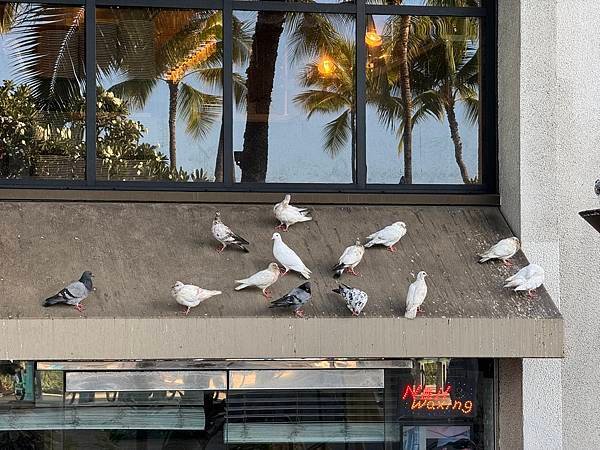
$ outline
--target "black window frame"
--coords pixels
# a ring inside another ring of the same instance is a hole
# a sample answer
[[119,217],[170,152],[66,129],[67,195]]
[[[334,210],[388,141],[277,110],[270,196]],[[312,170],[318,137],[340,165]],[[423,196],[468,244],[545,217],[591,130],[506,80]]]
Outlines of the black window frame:
[[[142,191],[226,192],[272,192],[371,194],[419,194],[494,195],[498,193],[497,92],[497,29],[495,0],[484,0],[482,7],[443,7],[370,4],[363,0],[356,0],[352,3],[298,3],[274,0],[24,0],[0,1],[0,3],[42,3],[51,5],[85,6],[85,52],[86,86],[96,86],[96,7],[103,6],[203,9],[220,10],[223,16],[223,134],[223,166],[223,182],[115,181],[98,181],[96,177],[96,133],[88,130],[96,130],[96,89],[86,89],[86,180],[0,179],[0,190],[8,188],[39,189],[68,189]],[[480,19],[481,77],[480,97],[482,116],[480,123],[480,151],[482,179],[480,184],[367,184],[366,111],[365,95],[366,85],[366,49],[364,45],[356,45],[356,129],[355,182],[346,184],[312,183],[243,183],[234,181],[232,61],[232,18],[235,11],[259,11],[263,10],[355,15],[356,43],[365,43],[366,15],[456,16]]]

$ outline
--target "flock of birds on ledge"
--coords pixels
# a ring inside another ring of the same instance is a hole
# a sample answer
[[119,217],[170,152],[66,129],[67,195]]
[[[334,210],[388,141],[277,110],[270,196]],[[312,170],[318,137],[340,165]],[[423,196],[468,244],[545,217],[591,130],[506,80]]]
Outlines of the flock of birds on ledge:
[[[276,232],[272,235],[273,245],[273,256],[278,263],[272,262],[266,268],[244,279],[236,280],[236,290],[254,287],[260,289],[267,299],[271,299],[270,287],[281,277],[292,271],[297,273],[306,279],[310,279],[311,271],[303,262],[297,253],[284,242],[280,233]],[[358,238],[355,244],[346,248],[333,268],[333,278],[339,279],[345,271],[355,276],[361,276],[356,270],[365,253],[365,249],[377,245],[384,245],[391,253],[396,251],[395,245],[408,232],[405,223],[398,221],[368,236],[364,246]],[[86,270],[78,281],[73,282],[43,302],[43,306],[62,304],[73,305],[81,313],[84,309],[81,302],[93,291],[92,273]],[[529,264],[507,279],[504,287],[519,291],[527,291],[528,297],[534,298],[534,291],[544,283],[544,270],[539,265]],[[190,310],[209,298],[221,294],[219,290],[209,290],[177,281],[171,289],[171,295],[177,303],[185,307],[185,315],[189,314]],[[275,228],[286,232],[294,224],[312,220],[308,209],[296,207],[290,204],[291,196],[287,194],[283,201],[273,206],[273,212],[280,224]],[[303,307],[312,299],[311,282],[305,282],[280,298],[270,301],[269,308],[279,307],[291,309],[297,317],[304,317]],[[220,213],[216,212],[212,225],[212,235],[222,246],[216,250],[220,254],[229,246],[235,246],[248,253],[249,242],[234,232],[222,221]],[[427,296],[426,271],[419,271],[415,280],[409,287],[406,299],[405,317],[411,319],[415,318]],[[512,266],[509,260],[520,250],[520,241],[515,236],[501,240],[480,255],[480,264],[493,259],[501,260],[506,266]],[[354,316],[359,316],[368,302],[368,293],[341,282],[333,291],[341,296]]]

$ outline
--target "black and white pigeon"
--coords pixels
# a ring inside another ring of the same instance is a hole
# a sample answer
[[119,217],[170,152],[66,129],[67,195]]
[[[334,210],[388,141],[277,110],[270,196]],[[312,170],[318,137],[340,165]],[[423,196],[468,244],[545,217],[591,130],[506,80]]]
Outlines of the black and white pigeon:
[[214,238],[221,243],[222,247],[217,249],[217,253],[222,253],[228,245],[234,245],[246,252],[250,251],[244,246],[249,244],[249,242],[235,233],[226,225],[222,222],[220,212],[216,211],[211,230]]
[[44,301],[43,306],[47,307],[58,304],[65,304],[74,306],[79,312],[83,312],[84,308],[81,302],[86,299],[93,289],[92,279],[93,275],[91,271],[85,271],[78,281],[74,281],[53,296],[48,298]]
[[600,198],[600,179],[595,180],[594,191],[597,197]]
[[356,276],[361,275],[355,271],[355,268],[361,261],[365,252],[365,247],[361,244],[360,239],[357,238],[354,245],[347,247],[339,259],[338,264],[333,267],[334,275],[336,279],[340,278],[344,271],[347,271]]
[[291,290],[289,293],[282,297],[271,302],[268,308],[284,307],[288,307],[292,308],[296,316],[300,317],[304,317],[303,306],[309,302],[312,296],[311,291],[311,282],[306,282],[301,285]]
[[368,301],[368,296],[365,292],[342,283],[337,289],[333,289],[332,291],[340,295],[346,302],[348,309],[352,312],[353,316],[359,316],[366,305]]

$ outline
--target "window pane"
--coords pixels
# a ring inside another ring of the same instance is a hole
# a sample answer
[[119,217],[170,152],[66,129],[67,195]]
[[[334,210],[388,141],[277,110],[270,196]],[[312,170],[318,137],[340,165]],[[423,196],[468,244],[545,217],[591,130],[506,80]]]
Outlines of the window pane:
[[220,11],[207,10],[142,8],[113,8],[97,8],[97,22],[96,26],[98,87],[97,118],[97,176],[99,180],[172,181],[222,181],[221,139],[222,107],[222,16]]
[[352,156],[355,138],[355,73],[354,17],[350,16],[303,13],[261,12],[234,12],[234,43],[238,41],[234,64],[235,90],[237,94],[234,116],[234,155],[236,163],[235,180],[245,182],[352,183]]
[[85,179],[85,151],[84,142],[85,106],[84,91],[85,79],[84,70],[85,36],[83,7],[68,7],[29,3],[1,3],[0,11],[0,80],[5,80],[0,83],[0,178],[26,178]]
[[[367,115],[367,146],[368,182],[387,184],[462,184],[481,183],[480,136],[480,78],[479,19],[467,17],[368,16],[366,33],[368,98]],[[404,127],[410,121],[413,127]]]

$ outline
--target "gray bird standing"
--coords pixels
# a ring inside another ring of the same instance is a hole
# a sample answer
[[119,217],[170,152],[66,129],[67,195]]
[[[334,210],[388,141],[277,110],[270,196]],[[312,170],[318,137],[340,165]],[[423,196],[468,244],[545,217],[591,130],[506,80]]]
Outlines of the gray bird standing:
[[306,282],[301,285],[291,290],[289,293],[282,297],[271,302],[268,308],[283,307],[289,307],[293,309],[297,317],[304,317],[304,312],[302,309],[311,299],[311,282]]
[[359,316],[364,308],[368,301],[368,296],[365,292],[347,285],[345,284],[340,284],[338,288],[331,290],[336,293],[342,296],[346,302],[347,307],[351,311],[354,316]]
[[85,271],[78,281],[74,281],[53,296],[48,298],[44,301],[43,306],[47,307],[58,304],[66,304],[74,306],[79,312],[83,312],[84,308],[81,304],[82,301],[87,298],[90,293],[93,289],[92,279],[93,275],[91,271]]

